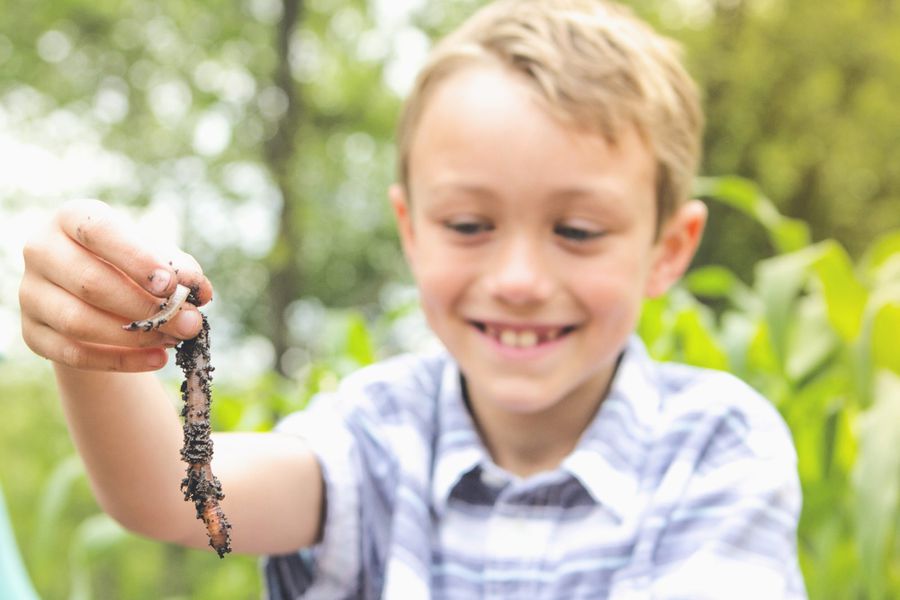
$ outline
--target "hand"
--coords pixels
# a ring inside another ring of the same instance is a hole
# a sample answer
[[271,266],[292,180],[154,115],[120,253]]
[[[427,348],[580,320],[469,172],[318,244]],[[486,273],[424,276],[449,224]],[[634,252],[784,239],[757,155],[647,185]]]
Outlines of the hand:
[[46,229],[32,238],[23,249],[25,269],[19,292],[23,337],[27,345],[37,354],[58,363],[84,370],[136,372],[160,369],[167,361],[166,347],[174,346],[178,340],[195,337],[201,326],[197,308],[186,303],[178,315],[157,331],[125,331],[121,326],[156,313],[163,299],[173,292],[177,283],[198,287],[201,305],[212,298],[212,287],[193,257],[175,248],[159,256],[135,235],[135,226],[107,205],[96,200],[80,200],[66,203]]

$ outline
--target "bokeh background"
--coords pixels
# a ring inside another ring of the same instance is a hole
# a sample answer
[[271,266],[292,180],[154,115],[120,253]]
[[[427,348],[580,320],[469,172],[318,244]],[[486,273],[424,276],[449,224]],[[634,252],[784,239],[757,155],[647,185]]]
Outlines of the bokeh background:
[[[394,233],[385,193],[394,169],[392,134],[401,100],[433,41],[484,2],[473,0],[245,0],[219,1],[79,0],[0,2],[0,467],[0,485],[27,575],[42,598],[256,598],[262,593],[256,559],[232,555],[226,559],[143,540],[125,532],[97,509],[63,424],[48,363],[31,355],[20,340],[17,299],[23,242],[67,198],[91,196],[120,206],[197,257],[215,286],[213,355],[217,370],[213,424],[219,430],[263,430],[353,369],[384,356],[433,344],[424,327]],[[647,304],[640,331],[655,356],[733,371],[762,391],[786,417],[798,448],[805,501],[799,543],[801,561],[811,598],[900,598],[900,341],[900,9],[898,0],[633,0],[626,4],[682,43],[687,63],[703,90],[707,119],[703,168],[696,191],[711,207],[711,223],[689,278],[666,298]],[[162,374],[175,393],[178,375],[168,367]]]

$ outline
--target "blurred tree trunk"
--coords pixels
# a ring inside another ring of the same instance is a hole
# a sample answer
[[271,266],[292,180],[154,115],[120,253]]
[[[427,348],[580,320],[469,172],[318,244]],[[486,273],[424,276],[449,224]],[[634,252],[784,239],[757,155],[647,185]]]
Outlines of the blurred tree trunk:
[[291,167],[296,152],[299,129],[304,110],[301,93],[292,76],[290,50],[293,33],[302,19],[304,8],[302,0],[283,0],[282,16],[277,26],[277,63],[273,84],[281,91],[286,102],[286,110],[276,125],[278,129],[265,145],[265,160],[281,193],[282,200],[278,229],[274,244],[266,260],[269,274],[269,337],[275,350],[275,370],[285,375],[281,359],[291,343],[286,322],[286,309],[299,296],[303,279],[301,248],[302,234],[301,195]]

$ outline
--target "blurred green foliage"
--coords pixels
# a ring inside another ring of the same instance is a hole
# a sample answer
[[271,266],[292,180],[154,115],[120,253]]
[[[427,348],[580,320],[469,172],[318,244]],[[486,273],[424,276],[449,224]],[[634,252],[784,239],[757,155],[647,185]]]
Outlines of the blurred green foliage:
[[[379,287],[403,274],[385,195],[393,173],[392,132],[400,101],[385,72],[403,50],[393,42],[401,25],[375,24],[373,11],[364,0],[313,0],[294,3],[301,8],[285,48],[279,47],[279,32],[286,13],[281,0],[195,3],[111,0],[99,3],[80,0],[37,4],[27,10],[0,0],[0,125],[73,160],[62,148],[77,149],[89,156],[95,146],[109,152],[110,174],[87,189],[67,193],[92,195],[118,205],[157,206],[173,214],[180,230],[179,243],[196,257],[216,287],[216,311],[244,333],[258,332],[271,340],[289,336],[276,350],[279,356],[290,346],[305,346],[308,341],[289,334],[285,292],[301,292],[330,306],[377,305]],[[67,199],[38,197],[27,189],[4,194],[0,185],[0,210],[15,211],[37,204],[47,206]],[[289,69],[287,88],[277,79],[280,66]],[[278,136],[286,132],[293,138],[284,143]]]
[[[80,192],[120,204],[165,206],[183,223],[182,244],[199,260],[217,288],[216,310],[240,335],[288,335],[279,366],[291,379],[270,371],[251,381],[217,385],[213,420],[219,430],[263,430],[356,367],[409,345],[409,301],[391,301],[391,282],[406,278],[384,196],[394,166],[391,136],[402,90],[404,64],[484,1],[480,0],[425,0],[409,22],[384,17],[391,0],[305,0],[291,36],[288,56],[299,115],[291,154],[274,161],[271,141],[285,124],[286,96],[275,78],[281,55],[276,40],[285,14],[281,0],[214,2],[78,0],[22,4],[0,0],[0,125],[48,148],[71,150],[73,160],[93,144],[113,154],[105,179]],[[900,388],[900,291],[900,163],[892,156],[900,144],[900,116],[894,100],[900,91],[900,7],[895,0],[857,0],[827,4],[813,0],[633,0],[627,3],[683,43],[688,63],[703,89],[708,122],[703,173],[724,176],[698,180],[697,195],[711,200],[712,219],[694,269],[678,290],[646,306],[640,330],[655,356],[734,371],[776,403],[795,435],[805,499],[800,535],[801,560],[812,599],[900,598],[900,536],[898,530]],[[46,366],[0,359],[0,397],[8,399],[0,428],[0,476],[23,555],[40,594],[46,598],[258,598],[260,585],[255,558],[230,556],[226,559],[137,539],[99,513],[68,439]],[[0,190],[0,212],[56,202],[20,190]],[[301,290],[292,306],[278,306],[272,291],[285,281]],[[293,257],[293,277],[273,276],[286,257]],[[300,233],[292,238],[279,237],[286,223]]]
[[[853,256],[859,256],[874,237],[900,227],[900,165],[893,157],[900,144],[900,114],[894,101],[900,89],[900,3],[895,0],[855,0],[826,3],[816,0],[723,0],[708,2],[660,2],[649,3],[670,17],[675,37],[684,44],[690,69],[700,82],[707,119],[702,173],[713,175],[739,174],[758,183],[776,202],[783,213],[808,222],[814,240],[839,239]],[[767,253],[768,240],[760,229],[751,227],[731,212],[714,206],[713,223],[698,258],[701,263],[726,262],[747,281],[757,260]],[[694,8],[679,11],[672,4]]]
[[[646,303],[638,331],[655,357],[735,372],[773,401],[791,428],[798,452],[804,504],[799,533],[799,556],[811,598],[818,600],[857,598],[877,600],[900,597],[900,451],[900,361],[895,350],[900,334],[900,230],[876,239],[855,264],[837,241],[810,243],[802,222],[784,218],[754,184],[739,178],[699,180],[698,193],[752,215],[782,251],[755,264],[753,283],[746,284],[725,266],[696,267],[669,295]],[[38,590],[46,598],[251,598],[260,595],[260,583],[255,559],[233,555],[220,562],[214,555],[150,542],[127,534],[100,512],[91,498],[81,466],[67,440],[55,393],[44,368],[24,370],[0,363],[0,396],[13,399],[0,425],[0,452],[5,457],[0,472],[24,554]],[[215,429],[265,431],[284,415],[303,408],[315,393],[333,388],[342,376],[396,349],[396,324],[417,315],[412,304],[400,302],[395,309],[371,321],[355,310],[327,310],[319,345],[293,381],[270,372],[249,383],[216,385],[212,416]]]
[[811,598],[894,598],[900,596],[900,456],[895,444],[900,437],[900,369],[896,349],[900,328],[900,230],[875,239],[855,265],[842,245],[832,240],[810,244],[802,222],[784,219],[750,181],[737,178],[700,180],[697,192],[753,215],[782,252],[755,264],[752,284],[746,284],[723,266],[702,266],[691,271],[679,287],[666,297],[646,304],[639,331],[655,357],[728,370],[749,382],[778,407],[794,435],[804,496],[804,508],[800,525],[800,557]]
[[[199,260],[217,288],[216,312],[236,325],[236,334],[259,334],[274,342],[274,367],[287,373],[280,359],[292,349],[307,350],[312,341],[290,325],[291,301],[316,298],[329,307],[362,307],[369,313],[380,311],[377,294],[385,283],[406,277],[385,196],[394,168],[392,134],[402,93],[430,41],[454,26],[485,0],[424,0],[410,3],[385,0],[242,0],[238,2],[68,1],[32,4],[27,11],[8,0],[0,0],[0,126],[76,162],[96,146],[110,153],[104,179],[71,193],[96,196],[118,204],[161,206],[174,213],[182,228],[180,243]],[[625,0],[640,13],[683,44],[687,63],[701,86],[707,118],[703,174],[743,176],[759,183],[782,213],[809,223],[812,240],[838,239],[856,259],[875,236],[900,227],[900,164],[893,156],[900,143],[900,114],[893,101],[900,91],[900,6],[896,0],[858,0],[837,3],[826,12],[817,0]],[[747,283],[756,262],[776,249],[762,228],[726,205],[716,205],[696,264],[724,264]],[[0,211],[59,202],[25,189],[4,191],[0,185]],[[278,44],[285,25],[292,25],[285,48]],[[286,24],[288,5],[299,7],[293,22]],[[277,75],[286,66],[291,76],[284,82]]]
[[[259,598],[262,592],[257,558],[232,554],[221,560],[211,552],[201,552],[145,540],[127,532],[99,509],[91,494],[83,467],[68,437],[56,392],[46,365],[0,363],[0,395],[13,400],[0,423],[0,484],[4,489],[23,558],[40,597],[76,600],[165,599]],[[315,360],[309,362],[295,382],[270,372],[244,384],[215,384],[211,418],[215,431],[267,431],[284,415],[302,409],[317,392],[333,389],[344,374],[376,360],[374,334],[387,331],[388,320],[368,325],[358,311],[334,311],[327,317],[329,337],[324,341]],[[167,382],[174,400],[181,382]],[[408,313],[408,309],[398,309],[395,318]]]
[[248,557],[232,557],[222,566],[215,555],[159,544],[128,534],[99,510],[91,494],[81,465],[68,438],[55,391],[45,365],[33,365],[27,368],[7,363],[0,365],[0,391],[9,401],[0,424],[0,454],[3,458],[0,476],[22,555],[40,597],[77,600],[140,598],[243,598],[260,597],[260,585],[256,560]]

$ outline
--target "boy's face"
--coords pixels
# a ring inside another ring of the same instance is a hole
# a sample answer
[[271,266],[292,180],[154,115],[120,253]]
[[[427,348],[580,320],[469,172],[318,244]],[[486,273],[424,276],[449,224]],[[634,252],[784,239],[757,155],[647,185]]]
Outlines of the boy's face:
[[425,107],[411,148],[409,191],[394,185],[391,194],[405,251],[415,278],[429,325],[457,360],[467,380],[472,402],[483,412],[537,414],[575,402],[596,403],[605,392],[619,354],[636,325],[643,297],[662,294],[687,266],[703,227],[703,206],[693,202],[669,221],[659,239],[655,239],[655,160],[636,130],[623,131],[614,147],[601,137],[564,127],[538,104],[525,81],[497,66],[466,67],[439,84]]

